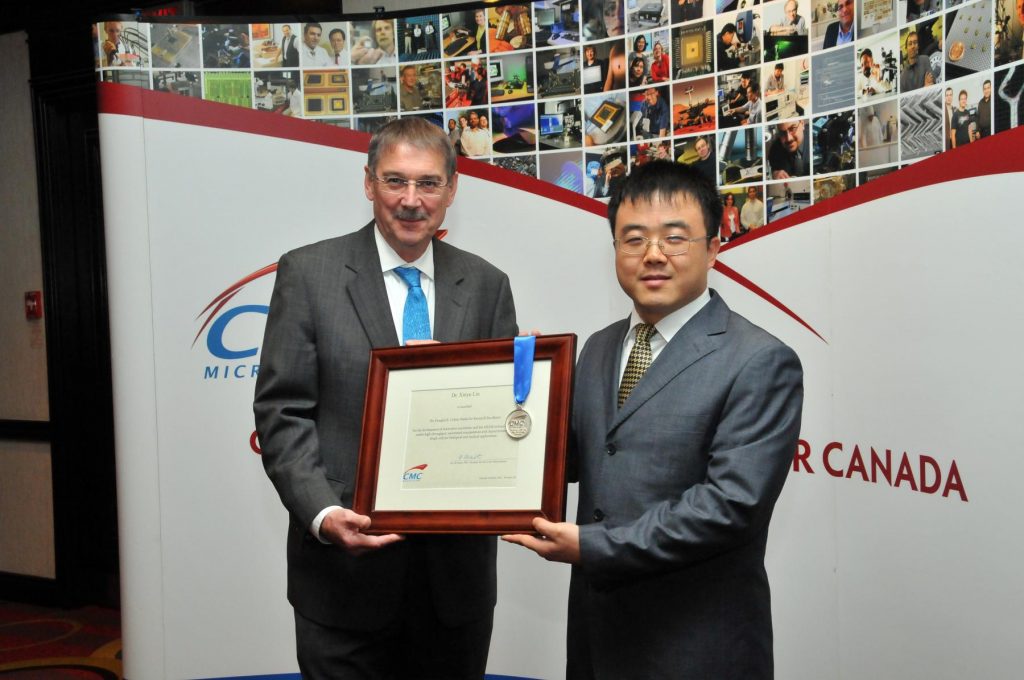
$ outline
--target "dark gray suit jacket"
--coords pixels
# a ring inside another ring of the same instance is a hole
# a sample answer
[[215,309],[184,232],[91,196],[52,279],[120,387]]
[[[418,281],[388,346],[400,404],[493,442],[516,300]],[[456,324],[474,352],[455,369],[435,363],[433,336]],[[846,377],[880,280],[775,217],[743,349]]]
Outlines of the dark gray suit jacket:
[[758,680],[773,677],[771,608],[764,558],[770,517],[796,451],[802,408],[802,368],[794,351],[735,313],[712,291],[712,300],[681,329],[659,355],[621,408],[615,407],[621,351],[629,320],[620,321],[594,335],[585,345],[577,365],[573,414],[574,458],[580,484],[577,520],[580,524],[581,564],[573,569],[570,591],[568,678]]
[[[254,406],[264,466],[291,518],[287,541],[289,601],[303,616],[323,624],[361,630],[381,629],[399,614],[411,550],[421,550],[434,604],[441,620],[451,625],[477,619],[495,606],[495,539],[469,536],[416,537],[355,558],[340,548],[320,543],[308,530],[318,512],[333,504],[351,508],[370,349],[400,345],[390,310],[371,223],[356,233],[310,245],[288,253],[280,259],[266,327]],[[517,333],[513,300],[507,276],[482,259],[435,239],[434,340],[449,341],[511,337]]]
[[831,23],[826,27],[826,31],[822,49],[825,49],[836,46],[838,40],[840,28],[840,23],[838,20]]

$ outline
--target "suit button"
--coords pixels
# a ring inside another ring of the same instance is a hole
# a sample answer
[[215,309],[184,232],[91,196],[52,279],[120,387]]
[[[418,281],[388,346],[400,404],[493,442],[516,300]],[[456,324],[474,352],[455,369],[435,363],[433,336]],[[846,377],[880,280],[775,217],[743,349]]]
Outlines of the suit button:
[[593,515],[593,519],[598,522],[602,521],[604,517],[604,513],[600,508],[594,510]]
[[615,455],[616,451],[617,451],[615,446],[613,443],[609,443],[606,448],[606,451],[607,455],[611,456]]

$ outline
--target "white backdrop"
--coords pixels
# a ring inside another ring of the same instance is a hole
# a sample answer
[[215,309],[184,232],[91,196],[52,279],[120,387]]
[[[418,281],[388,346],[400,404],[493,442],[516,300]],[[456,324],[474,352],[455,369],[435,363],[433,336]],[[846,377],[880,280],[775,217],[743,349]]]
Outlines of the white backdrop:
[[[1013,340],[1024,330],[1013,294],[1024,289],[1017,253],[1024,252],[1024,237],[1007,207],[1024,174],[998,174],[929,185],[928,174],[967,173],[988,155],[1024,165],[1024,136],[1019,129],[878,180],[829,203],[832,213],[813,210],[722,253],[721,262],[756,284],[758,291],[716,273],[712,283],[730,305],[795,348],[804,362],[806,395],[800,459],[776,510],[767,559],[774,597],[777,678],[1011,678],[1024,592],[1015,572],[1024,555],[1015,519],[1020,505],[1013,484],[1024,472],[1024,462],[1013,449],[1024,433],[1019,415],[1024,364]],[[294,247],[354,230],[372,217],[361,188],[363,159],[348,131],[280,118],[268,127],[262,114],[176,97],[134,89],[102,84],[100,116],[114,370],[122,571],[125,678],[200,678],[295,673],[292,618],[285,596],[284,551],[286,516],[251,447],[254,356],[225,360],[210,353],[210,333],[231,351],[257,350],[274,275],[260,276],[240,288],[222,307],[203,311],[219,294]],[[493,168],[467,162],[447,224],[449,241],[485,257],[510,274],[521,328],[588,335],[630,310],[614,279],[608,223],[566,192]],[[499,554],[499,596],[489,673],[534,678],[562,678],[567,569],[502,544]],[[871,448],[882,458],[891,450],[890,483],[871,462]],[[819,338],[757,292],[773,296],[823,337]],[[217,322],[245,306],[219,334]]]

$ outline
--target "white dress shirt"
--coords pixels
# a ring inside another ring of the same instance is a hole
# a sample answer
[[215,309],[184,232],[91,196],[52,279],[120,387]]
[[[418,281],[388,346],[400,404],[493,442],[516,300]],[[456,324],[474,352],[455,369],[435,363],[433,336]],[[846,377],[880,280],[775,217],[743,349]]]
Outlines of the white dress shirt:
[[[693,301],[666,316],[654,325],[656,332],[651,335],[649,342],[651,347],[652,364],[678,331],[682,329],[711,299],[709,289],[706,289]],[[625,371],[628,358],[636,339],[635,326],[643,322],[635,309],[631,312],[629,330],[624,338],[618,376],[620,384]]]
[[334,65],[334,60],[321,45],[316,45],[311,49],[307,44],[303,43],[300,50],[303,67],[326,67]]

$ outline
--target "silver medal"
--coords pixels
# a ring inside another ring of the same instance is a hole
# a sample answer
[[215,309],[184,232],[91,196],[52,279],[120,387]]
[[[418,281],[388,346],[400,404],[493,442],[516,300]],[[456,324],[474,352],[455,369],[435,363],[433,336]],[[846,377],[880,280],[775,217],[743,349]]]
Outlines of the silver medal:
[[505,428],[508,435],[514,439],[521,439],[527,436],[530,432],[532,425],[531,417],[518,403],[515,409],[506,418]]

